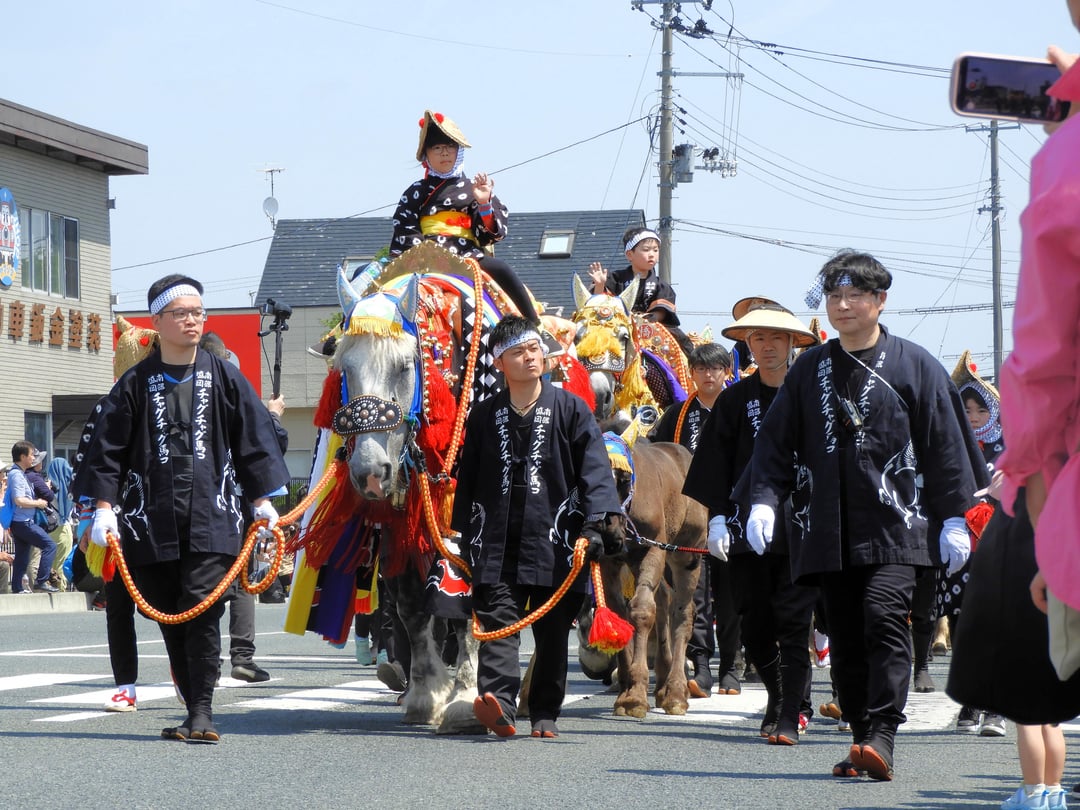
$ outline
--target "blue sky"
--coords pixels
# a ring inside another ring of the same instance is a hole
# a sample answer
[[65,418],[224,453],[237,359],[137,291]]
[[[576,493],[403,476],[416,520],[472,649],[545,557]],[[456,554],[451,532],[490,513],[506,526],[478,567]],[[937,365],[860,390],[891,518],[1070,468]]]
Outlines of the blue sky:
[[[121,308],[139,308],[149,280],[169,272],[187,272],[207,281],[209,306],[244,306],[257,286],[272,230],[260,207],[270,189],[264,169],[276,166],[275,189],[282,218],[388,215],[401,190],[420,175],[414,157],[418,119],[426,106],[454,117],[472,143],[465,167],[495,172],[497,192],[512,211],[640,207],[657,217],[656,156],[642,117],[657,112],[661,41],[650,19],[661,15],[656,4],[635,12],[627,0],[550,0],[544,3],[437,2],[361,3],[338,0],[228,0],[141,4],[105,0],[89,5],[16,4],[5,11],[7,77],[3,97],[149,146],[150,175],[114,179],[112,225],[114,284]],[[834,0],[718,1],[710,8],[683,2],[680,16],[689,26],[701,18],[716,37],[675,39],[674,65],[684,72],[742,71],[746,78],[738,92],[724,78],[676,78],[680,125],[674,142],[734,149],[740,169],[734,178],[702,171],[676,190],[673,274],[684,323],[695,329],[726,326],[735,299],[766,294],[805,314],[802,293],[828,253],[843,246],[879,253],[896,275],[884,323],[924,345],[951,367],[964,347],[978,353],[980,369],[990,368],[991,314],[907,314],[918,307],[990,303],[990,248],[988,204],[989,158],[986,135],[967,133],[948,107],[946,70],[962,50],[1041,56],[1050,42],[1079,49],[1063,2],[926,2],[887,4]],[[1013,300],[1019,249],[1018,217],[1026,201],[1028,164],[1044,137],[1039,127],[1001,133],[1005,301]],[[886,70],[826,54],[916,65]],[[213,250],[178,262],[159,260]],[[767,52],[748,40],[777,44]]]

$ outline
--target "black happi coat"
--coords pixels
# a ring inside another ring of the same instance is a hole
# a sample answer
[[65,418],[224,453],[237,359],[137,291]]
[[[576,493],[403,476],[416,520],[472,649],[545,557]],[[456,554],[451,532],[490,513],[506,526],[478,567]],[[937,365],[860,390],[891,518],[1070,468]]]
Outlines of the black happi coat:
[[[644,279],[639,280],[638,291],[631,310],[638,313],[645,313],[650,305],[657,299],[663,299],[675,303],[676,293],[670,285],[662,281],[654,267]],[[612,271],[608,274],[605,286],[608,293],[618,296],[628,287],[635,277],[632,267],[629,265],[621,270]]]
[[[492,584],[507,580],[502,569],[509,545],[516,544],[516,583],[524,585],[559,586],[570,572],[573,549],[586,518],[621,512],[621,505],[600,429],[585,403],[578,397],[544,381],[539,399],[531,414],[533,425],[527,458],[527,487],[520,536],[507,537],[514,458],[510,425],[510,399],[507,389],[473,406],[470,413],[458,471],[458,475],[451,527],[462,533],[462,550],[471,564],[474,584]],[[587,577],[578,577],[574,590],[584,591]]]
[[[685,401],[675,403],[666,408],[658,421],[648,435],[649,440],[656,442],[672,442],[681,444],[693,454],[698,447],[702,430],[710,412],[695,394],[687,408]],[[685,406],[687,409],[680,434],[676,436],[680,414]]]
[[[390,256],[396,256],[424,241],[433,241],[441,247],[458,256],[479,259],[487,255],[483,248],[494,244],[506,235],[508,212],[497,196],[491,196],[494,224],[490,231],[479,213],[479,206],[475,199],[472,181],[461,175],[446,179],[430,175],[409,186],[403,193],[393,217],[394,230],[390,246]],[[420,221],[422,217],[458,210],[468,219],[473,239],[449,235],[426,235],[422,232]]]
[[[757,374],[752,374],[723,390],[717,399],[705,425],[683,489],[683,493],[708,507],[710,517],[721,515],[727,518],[733,553],[751,552],[745,540],[745,524],[750,505],[746,472],[750,466],[755,441],[766,413],[778,390],[764,385]],[[786,520],[777,520],[769,550],[773,553],[788,553]]]
[[793,578],[873,564],[941,565],[938,534],[944,519],[961,516],[976,502],[972,494],[988,481],[981,454],[967,421],[960,395],[940,363],[922,347],[891,335],[882,326],[882,335],[867,364],[875,373],[868,373],[856,399],[866,428],[859,438],[841,423],[839,400],[833,377],[833,365],[842,350],[837,339],[803,353],[788,372],[784,384],[767,413],[754,449],[751,483],[751,502],[774,506],[791,492],[794,512],[790,542]]
[[[79,460],[77,481],[72,493],[121,505],[119,524],[125,556],[133,566],[179,559],[180,547],[174,503],[174,472],[169,458],[168,417],[165,409],[163,367],[157,351],[124,374],[94,410],[88,429],[92,434],[83,458]],[[192,471],[189,547],[192,552],[239,554],[245,522],[243,501],[263,497],[289,483],[289,475],[271,416],[248,382],[233,365],[199,349],[196,357],[192,387]]]

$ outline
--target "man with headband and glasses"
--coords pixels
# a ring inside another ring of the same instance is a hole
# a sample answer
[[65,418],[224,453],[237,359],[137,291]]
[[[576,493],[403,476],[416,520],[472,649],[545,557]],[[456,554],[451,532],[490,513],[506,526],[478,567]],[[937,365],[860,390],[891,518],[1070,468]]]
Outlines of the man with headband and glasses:
[[904,712],[911,674],[912,644],[908,623],[917,570],[937,565],[956,572],[969,557],[969,539],[964,514],[976,502],[973,493],[989,482],[982,456],[965,419],[963,403],[943,366],[924,349],[889,332],[879,321],[892,279],[890,273],[871,255],[845,250],[824,264],[807,298],[808,306],[816,307],[824,293],[829,320],[839,337],[807,350],[789,371],[763,421],[753,452],[747,538],[755,550],[771,544],[776,511],[790,493],[793,513],[789,546],[793,581],[822,586],[830,637],[832,672],[844,718],[851,724],[853,739],[848,755],[833,768],[834,776],[856,776],[864,771],[877,780],[892,779],[895,731],[906,719]]
[[637,295],[631,311],[644,314],[657,299],[662,299],[674,307],[676,296],[674,289],[660,279],[656,271],[660,248],[660,236],[655,232],[645,227],[635,227],[625,232],[622,239],[626,256],[630,264],[624,269],[610,272],[599,262],[593,262],[588,269],[592,293],[597,294],[606,293],[618,296],[637,278],[639,283]]
[[[185,276],[170,275],[151,285],[147,300],[160,345],[146,358],[124,373],[97,409],[93,436],[79,465],[80,493],[96,501],[89,539],[104,546],[109,534],[118,536],[138,588],[152,607],[171,615],[199,605],[223,579],[240,550],[245,519],[242,499],[251,501],[255,519],[267,518],[271,529],[279,517],[267,497],[287,485],[289,478],[271,417],[249,383],[233,365],[199,348],[206,316],[200,282]],[[160,624],[175,682],[188,709],[183,724],[161,731],[166,738],[215,743],[219,738],[210,709],[221,656],[219,622],[225,604],[219,600],[199,616],[179,624]]]
[[[506,378],[503,390],[472,407],[462,447],[451,527],[461,533],[462,552],[472,568],[473,607],[483,631],[503,629],[546,602],[570,573],[574,545],[580,535],[590,538],[589,558],[620,551],[624,532],[619,498],[602,435],[585,401],[543,380],[544,352],[541,336],[527,318],[506,315],[489,334],[496,367]],[[533,737],[557,737],[556,723],[566,690],[568,635],[585,593],[588,579],[584,572],[552,610],[532,625],[536,651],[528,703]],[[476,717],[500,738],[514,736],[517,697],[520,685],[519,635],[483,642],[478,653]]]

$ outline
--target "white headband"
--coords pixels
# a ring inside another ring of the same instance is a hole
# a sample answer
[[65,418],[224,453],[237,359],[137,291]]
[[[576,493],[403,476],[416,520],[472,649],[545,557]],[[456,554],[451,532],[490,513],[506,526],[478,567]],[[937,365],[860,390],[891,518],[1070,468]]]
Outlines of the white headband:
[[[508,339],[505,343],[496,344],[492,351],[494,358],[499,358],[504,352],[513,347],[533,340],[540,342],[542,348],[544,348],[543,342],[539,334],[536,330],[529,330],[515,337]],[[545,354],[547,353],[545,347]]]
[[178,284],[168,288],[164,291],[151,303],[149,308],[151,314],[158,314],[169,303],[177,298],[185,296],[190,296],[201,297],[201,293],[194,287],[188,284]]
[[626,242],[625,251],[630,252],[637,244],[646,239],[654,239],[660,242],[660,238],[658,234],[650,230],[643,230]]

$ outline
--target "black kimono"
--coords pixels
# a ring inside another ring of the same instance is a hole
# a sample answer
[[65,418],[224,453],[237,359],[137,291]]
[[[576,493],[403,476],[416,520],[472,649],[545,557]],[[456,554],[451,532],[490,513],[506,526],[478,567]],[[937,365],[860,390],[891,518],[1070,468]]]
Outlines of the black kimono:
[[912,643],[908,622],[918,567],[940,565],[939,534],[943,520],[964,515],[987,476],[959,394],[941,364],[920,346],[891,335],[882,326],[876,346],[853,355],[844,351],[837,340],[807,350],[796,360],[765,417],[755,445],[751,470],[751,503],[775,507],[791,492],[793,515],[789,543],[792,578],[821,582],[829,630],[833,678],[844,718],[851,723],[854,743],[885,752],[891,769],[895,729],[907,719],[904,712],[911,675]]
[[[688,404],[685,400],[674,404],[665,409],[659,420],[647,436],[651,441],[662,442],[672,442],[681,444],[694,454],[699,444],[701,433],[711,410],[703,406],[698,397],[694,396]],[[686,411],[680,430],[679,418],[685,407]]]
[[[462,550],[472,567],[474,612],[484,631],[502,629],[521,619],[528,605],[534,610],[551,598],[570,572],[573,548],[585,521],[622,511],[602,435],[587,405],[579,398],[544,381],[538,402],[523,418],[511,409],[507,390],[472,406],[462,450],[451,526],[462,533]],[[568,634],[579,609],[588,577],[579,576],[570,592],[532,625],[535,653],[528,709],[534,728],[559,716],[566,689]],[[477,663],[477,687],[481,696],[491,693],[512,726],[520,686],[519,635],[482,642]]]
[[[199,349],[193,367],[166,367],[157,351],[125,373],[96,408],[86,432],[90,435],[72,492],[117,506],[122,547],[139,590],[154,608],[170,614],[186,611],[208,598],[221,581],[240,550],[246,510],[242,502],[264,497],[288,484],[289,476],[270,414],[247,381],[233,365]],[[178,624],[160,623],[174,680],[186,703],[188,717],[180,726],[163,730],[163,736],[182,740],[194,734],[218,734],[213,728],[211,704],[220,665],[220,620],[225,604],[220,598],[198,616]]]
[[[745,540],[745,521],[749,510],[748,489],[745,485],[737,496],[737,486],[750,464],[756,438],[761,427],[763,418],[779,390],[762,384],[758,374],[752,374],[723,390],[717,399],[699,441],[702,452],[696,455],[689,469],[683,493],[707,506],[710,518],[720,515],[727,517],[733,553],[750,552]],[[778,521],[770,550],[787,552],[784,521]]]
[[494,224],[490,230],[479,213],[479,206],[475,200],[472,181],[461,175],[445,179],[430,175],[415,182],[403,192],[393,218],[394,229],[390,247],[390,256],[396,256],[424,241],[431,240],[451,253],[467,258],[481,259],[487,255],[483,249],[502,239],[507,233],[508,210],[494,194],[491,201]]
[[[511,575],[517,584],[558,587],[570,571],[574,544],[587,517],[621,512],[621,506],[600,430],[583,400],[545,381],[537,404],[527,417],[518,417],[509,407],[509,393],[505,390],[473,406],[469,416],[459,467],[451,527],[462,533],[462,549],[472,568],[473,584],[492,584]],[[511,521],[511,488],[516,473],[524,477],[525,489],[520,518],[520,534],[507,532]],[[514,429],[522,420],[529,437],[521,455],[514,454]],[[515,556],[516,570],[512,572],[505,565],[508,554]],[[578,592],[585,591],[585,577],[574,583]]]
[[[639,281],[638,292],[630,311],[644,314],[656,299],[663,299],[675,303],[676,293],[670,285],[662,281],[654,268],[645,278]],[[605,286],[608,293],[617,296],[621,294],[633,280],[635,276],[632,266],[627,266],[621,270],[613,271],[608,274]]]
[[756,555],[745,540],[745,524],[749,509],[749,470],[755,444],[765,416],[780,389],[763,384],[758,374],[752,374],[722,391],[714,405],[684,485],[684,493],[707,506],[710,516],[726,516],[731,542],[729,573],[734,606],[741,619],[741,635],[748,657],[760,674],[770,696],[761,733],[798,734],[799,713],[813,713],[809,702],[811,673],[806,647],[818,590],[792,583],[787,540],[791,513],[787,497],[777,515],[772,542],[765,555]]
[[858,405],[865,427],[858,435],[845,428],[832,368],[842,350],[837,339],[806,351],[794,364],[767,415],[754,450],[750,501],[775,507],[790,492],[793,498],[792,572],[796,578],[870,564],[941,565],[937,532],[946,518],[961,517],[976,502],[972,494],[988,481],[981,453],[970,430],[958,392],[938,360],[913,342],[892,336],[883,328],[859,390],[842,393]]
[[[185,540],[191,551],[238,555],[245,521],[241,498],[252,501],[287,485],[289,478],[272,417],[246,380],[233,365],[201,350],[195,360],[190,425],[170,423],[164,400],[164,369],[157,351],[123,375],[91,416],[95,437],[78,463],[76,494],[120,505],[119,525],[125,558],[134,566],[179,559],[181,541],[176,524],[190,521],[190,535]],[[190,430],[192,450],[190,468],[185,460],[179,470],[171,457],[169,432]],[[189,488],[190,515],[176,515],[174,499],[186,483]]]

